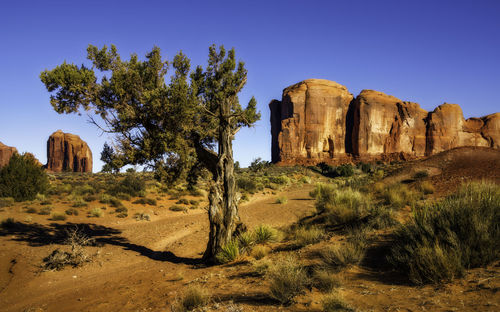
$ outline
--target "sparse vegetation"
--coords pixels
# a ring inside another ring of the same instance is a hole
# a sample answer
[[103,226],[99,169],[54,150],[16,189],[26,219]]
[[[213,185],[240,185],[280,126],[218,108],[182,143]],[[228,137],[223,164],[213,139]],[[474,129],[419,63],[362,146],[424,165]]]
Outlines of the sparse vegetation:
[[15,201],[14,198],[10,197],[2,197],[4,198],[0,198],[0,208],[9,207],[13,205]]
[[178,212],[180,211],[187,212],[187,208],[182,206],[174,205],[170,207],[169,206],[169,210]]
[[362,244],[350,242],[347,242],[343,244],[330,245],[322,249],[319,254],[322,260],[326,267],[337,271],[338,270],[349,267],[349,266],[358,264],[364,256],[365,250]]
[[30,154],[26,153],[21,155],[14,153],[10,159],[7,165],[0,169],[0,197],[11,197],[18,201],[34,200],[37,194],[42,194],[46,193],[49,187],[49,182],[48,177],[43,168],[39,165],[34,157]]
[[278,261],[271,266],[267,274],[270,282],[270,288],[271,296],[282,304],[287,305],[293,302],[295,296],[303,292],[309,283],[309,280],[305,268],[298,262],[296,258],[288,257]]
[[269,247],[262,245],[258,245],[254,247],[251,252],[251,256],[255,258],[257,260],[259,260],[263,258],[269,254],[271,250]]
[[261,224],[254,229],[254,233],[255,241],[258,244],[262,244],[270,242],[276,241],[278,236],[277,230],[267,225],[263,224]]
[[434,193],[435,189],[434,185],[429,181],[424,181],[419,184],[419,188],[422,193],[427,195],[430,194]]
[[323,311],[328,312],[352,312],[355,310],[354,309],[350,307],[338,293],[332,293],[328,295],[327,295],[322,298],[321,302],[323,309]]
[[101,209],[97,207],[93,208],[92,208],[89,213],[89,216],[98,218],[102,217],[103,213]]
[[307,245],[316,243],[320,241],[323,237],[325,235],[324,231],[320,228],[315,226],[308,227],[304,226],[301,226],[296,229],[295,229],[293,233],[293,237],[294,243],[298,246],[302,247]]
[[67,218],[65,214],[54,212],[51,216],[51,220],[56,221],[63,221],[67,219],[65,218]]
[[465,185],[455,194],[451,195],[439,203],[431,204],[416,208],[413,219],[407,224],[401,226],[396,232],[394,242],[389,259],[397,269],[408,275],[409,279],[416,284],[449,282],[455,278],[463,276],[466,269],[483,266],[492,262],[500,257],[500,201],[500,186],[486,182],[476,182]]
[[329,292],[336,288],[340,287],[341,285],[340,280],[335,275],[330,272],[326,270],[321,269],[317,269],[313,271],[312,279],[312,283],[314,287],[315,287],[322,292]]
[[38,214],[41,215],[49,215],[51,212],[52,211],[52,207],[48,206],[44,207],[43,207],[39,210]]
[[239,257],[240,253],[240,249],[238,240],[231,240],[228,244],[224,245],[219,253],[216,255],[216,259],[217,259],[219,263],[226,263],[231,262],[235,260]]
[[191,311],[197,308],[205,306],[208,302],[210,298],[206,290],[199,286],[190,286],[186,291],[183,296],[179,303],[173,310],[181,312],[182,311]]
[[279,204],[286,204],[288,201],[287,197],[283,196],[280,196],[282,197],[278,197],[276,200],[276,203]]

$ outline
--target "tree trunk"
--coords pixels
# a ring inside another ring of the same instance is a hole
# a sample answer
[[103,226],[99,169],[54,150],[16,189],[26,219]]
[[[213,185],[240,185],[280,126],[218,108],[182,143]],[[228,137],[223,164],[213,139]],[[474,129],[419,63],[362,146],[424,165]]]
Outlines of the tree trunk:
[[[209,215],[210,228],[209,239],[206,250],[203,256],[203,260],[208,263],[217,263],[216,254],[232,239],[240,220],[238,212],[235,184],[234,167],[232,145],[233,136],[228,119],[221,118],[221,125],[219,130],[218,151],[217,163],[213,175],[213,180],[208,198],[209,202],[208,217]],[[222,108],[221,109],[221,116],[227,116]]]

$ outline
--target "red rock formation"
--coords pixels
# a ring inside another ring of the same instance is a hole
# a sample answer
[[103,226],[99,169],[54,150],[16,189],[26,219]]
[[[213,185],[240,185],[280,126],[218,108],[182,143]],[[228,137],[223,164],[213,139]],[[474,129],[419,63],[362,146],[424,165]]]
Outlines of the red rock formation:
[[73,172],[92,172],[92,153],[86,142],[85,142],[78,136],[73,134],[63,133],[60,129],[50,136],[47,142],[47,169],[54,172],[72,171]]
[[425,119],[428,113],[424,110],[416,103],[408,102],[404,102],[392,96],[387,95],[381,92],[370,90],[363,90],[353,103],[353,135],[352,133],[353,154],[359,156],[374,156],[384,154],[403,153],[412,156],[423,156],[425,152],[426,142],[425,143],[426,129]]
[[331,158],[345,155],[346,118],[349,105],[353,98],[344,86],[330,81],[318,79],[309,79],[284,89],[281,103],[276,100],[270,103],[273,136],[272,147],[273,161],[283,161],[299,159],[314,159]]
[[9,161],[13,154],[18,152],[16,148],[14,147],[7,146],[0,142],[0,168],[1,168],[9,163]]
[[480,146],[500,148],[500,112],[480,118],[464,119],[461,108],[455,104],[443,104],[430,113],[424,110],[416,103],[402,101],[392,96],[374,90],[364,90],[353,100],[346,87],[327,80],[309,79],[284,89],[281,101],[273,100],[269,105],[271,110],[272,162],[293,163],[318,162],[323,161],[336,163],[348,161],[353,157],[364,160],[400,158],[404,159],[420,157],[433,154],[459,146]]

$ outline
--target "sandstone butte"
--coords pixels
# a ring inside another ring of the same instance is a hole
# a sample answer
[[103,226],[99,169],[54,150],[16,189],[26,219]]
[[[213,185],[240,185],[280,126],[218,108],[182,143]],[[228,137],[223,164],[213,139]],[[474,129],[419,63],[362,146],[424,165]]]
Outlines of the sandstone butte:
[[86,142],[81,139],[78,135],[67,133],[63,133],[60,129],[51,135],[50,136],[47,142],[47,164],[46,166],[47,170],[54,172],[62,172],[66,171],[75,172],[92,172],[92,153]]
[[359,160],[363,161],[399,159],[404,160],[427,156],[457,147],[468,146],[479,146],[499,149],[500,144],[500,113],[496,113],[479,118],[464,119],[460,105],[444,103],[431,112],[424,110],[416,103],[404,101],[392,96],[373,90],[363,90],[355,99],[346,87],[332,81],[317,79],[308,79],[283,89],[282,100],[273,100],[269,105],[271,113],[272,155],[272,162],[286,164],[309,164],[323,161],[335,164]]
[[0,168],[1,168],[9,163],[9,161],[13,154],[18,152],[16,148],[14,147],[7,146],[0,142]]

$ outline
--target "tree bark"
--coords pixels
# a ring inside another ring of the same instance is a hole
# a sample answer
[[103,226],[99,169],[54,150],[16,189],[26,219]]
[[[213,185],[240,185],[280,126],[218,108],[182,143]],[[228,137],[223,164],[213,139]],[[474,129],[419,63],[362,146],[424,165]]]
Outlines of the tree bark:
[[209,201],[209,206],[208,213],[210,225],[209,239],[206,250],[203,256],[203,260],[207,263],[213,264],[217,262],[216,256],[227,243],[231,240],[240,221],[237,204],[238,200],[236,196],[232,142],[233,136],[228,117],[224,118],[229,110],[229,106],[221,105],[221,125],[219,129],[218,152],[217,163],[213,175],[213,180],[208,197]]

